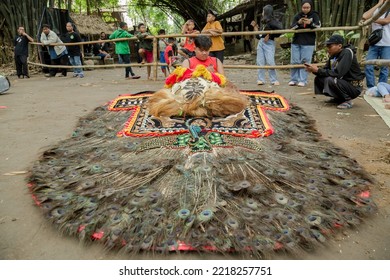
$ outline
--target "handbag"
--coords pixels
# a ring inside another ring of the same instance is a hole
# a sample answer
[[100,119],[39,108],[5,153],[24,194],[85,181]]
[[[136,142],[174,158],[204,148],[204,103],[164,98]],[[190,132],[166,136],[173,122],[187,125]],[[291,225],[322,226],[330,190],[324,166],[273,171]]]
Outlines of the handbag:
[[372,32],[371,33],[368,38],[369,45],[372,46],[376,44],[382,39],[383,33],[383,27],[378,29],[377,29]]
[[[368,38],[369,45],[372,46],[376,44],[382,39],[383,33],[383,25],[382,27],[371,32],[371,33]],[[387,11],[384,18],[386,18],[390,11],[390,10],[388,11]]]

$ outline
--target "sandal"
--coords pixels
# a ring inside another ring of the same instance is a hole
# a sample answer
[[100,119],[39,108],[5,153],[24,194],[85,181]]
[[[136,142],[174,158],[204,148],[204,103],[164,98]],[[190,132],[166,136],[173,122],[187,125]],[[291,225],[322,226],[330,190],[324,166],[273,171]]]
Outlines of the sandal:
[[348,109],[352,108],[353,105],[351,101],[346,101],[342,103],[337,106],[338,109]]

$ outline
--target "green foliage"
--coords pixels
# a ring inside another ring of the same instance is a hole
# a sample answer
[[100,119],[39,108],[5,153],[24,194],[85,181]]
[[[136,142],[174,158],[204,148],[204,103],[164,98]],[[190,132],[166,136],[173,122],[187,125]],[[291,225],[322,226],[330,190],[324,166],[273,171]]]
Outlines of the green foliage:
[[341,30],[333,33],[333,34],[337,34],[341,35],[344,39],[344,41],[348,44],[353,44],[356,40],[360,38],[360,33],[356,33],[353,31],[351,31],[347,33],[343,30]]
[[314,62],[319,63],[323,63],[327,61],[328,59],[328,53],[326,48],[324,48],[317,50],[315,53],[315,57]]
[[119,0],[88,0],[90,1],[82,0],[74,0],[72,6],[72,12],[83,13],[87,12],[87,2],[89,2],[89,7],[91,12],[93,13],[97,11],[99,9],[104,9],[115,8],[119,7]]
[[289,48],[283,49],[283,48],[277,51],[279,52],[277,52],[279,55],[279,59],[282,63],[283,64],[288,64],[290,63],[291,55],[291,49]]
[[291,42],[294,36],[294,33],[290,32],[289,33],[285,33],[280,36],[281,37],[287,38],[288,42]]

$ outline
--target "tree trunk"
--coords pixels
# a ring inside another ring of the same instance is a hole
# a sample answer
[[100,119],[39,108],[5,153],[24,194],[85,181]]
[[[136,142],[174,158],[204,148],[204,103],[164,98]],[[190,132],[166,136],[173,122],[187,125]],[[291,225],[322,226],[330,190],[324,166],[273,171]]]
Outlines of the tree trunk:
[[86,3],[87,15],[90,15],[91,14],[90,7],[90,0],[86,0]]
[[349,1],[348,0],[344,0],[343,15],[341,19],[342,19],[341,25],[344,26],[346,25],[348,11],[349,9],[348,10],[349,5]]
[[350,26],[351,25],[352,11],[351,5],[352,3],[350,2],[355,2],[355,3],[357,2],[352,0],[352,1],[347,0],[349,1],[347,1],[348,5],[347,18],[345,24],[346,26]]
[[340,0],[339,3],[339,8],[336,15],[335,14],[336,19],[335,20],[335,24],[332,26],[337,26],[341,24],[340,21],[341,21],[341,17],[344,11],[344,1],[346,0]]

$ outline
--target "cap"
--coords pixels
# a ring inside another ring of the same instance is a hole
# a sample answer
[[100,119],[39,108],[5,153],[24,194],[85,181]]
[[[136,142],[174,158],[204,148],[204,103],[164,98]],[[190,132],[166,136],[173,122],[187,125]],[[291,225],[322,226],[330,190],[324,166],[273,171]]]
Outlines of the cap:
[[344,44],[344,39],[341,35],[335,34],[336,35],[332,35],[325,43],[326,45],[335,44]]
[[218,16],[218,13],[215,11],[211,9],[208,9],[208,14],[211,14],[216,17]]

